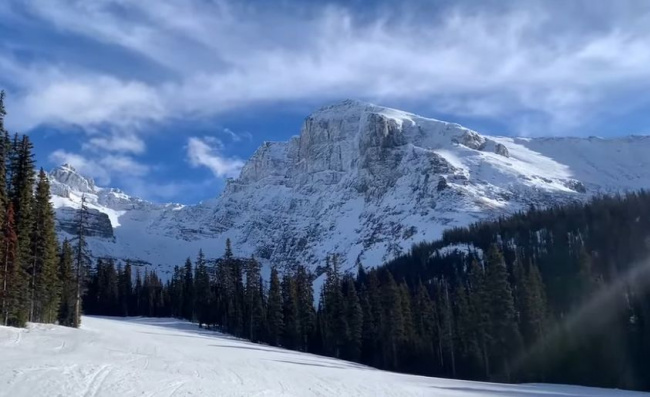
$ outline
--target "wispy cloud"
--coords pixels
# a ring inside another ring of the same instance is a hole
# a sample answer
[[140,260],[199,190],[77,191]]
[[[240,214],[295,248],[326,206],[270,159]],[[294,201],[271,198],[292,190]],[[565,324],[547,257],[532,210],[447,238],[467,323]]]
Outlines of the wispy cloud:
[[187,150],[187,154],[190,164],[194,167],[205,166],[217,177],[236,177],[244,164],[243,161],[237,158],[231,158],[223,156],[220,152],[220,142],[212,137],[200,138],[196,137],[192,137],[188,139]]
[[32,1],[26,11],[40,23],[108,45],[120,46],[170,70],[173,77],[153,82],[136,81],[84,69],[37,64],[29,65],[27,73],[13,67],[15,74],[30,74],[16,107],[23,108],[30,125],[42,122],[67,122],[84,126],[100,123],[130,125],[163,120],[174,115],[210,115],[262,101],[316,99],[350,96],[377,100],[398,98],[428,100],[452,113],[497,116],[514,115],[523,110],[537,111],[559,126],[572,126],[606,106],[610,93],[650,86],[650,7],[644,1],[627,1],[615,9],[582,2],[584,9],[561,7],[559,2],[519,2],[497,9],[471,7],[462,2],[427,19],[404,13],[397,17],[379,14],[374,18],[358,18],[355,13],[342,7],[322,6],[300,14],[284,8],[275,10],[225,1],[209,2],[190,0],[162,3],[155,8],[134,0],[105,0],[88,5],[82,1]]
[[[624,0],[613,2],[534,0],[523,2],[437,2],[430,13],[405,5],[398,11],[389,6],[373,11],[313,3],[284,2],[273,7],[227,0],[183,0],[157,3],[155,7],[138,0],[101,0],[89,3],[70,0],[7,0],[0,5],[0,23],[45,31],[90,43],[93,49],[110,49],[111,53],[129,54],[129,61],[112,55],[100,59],[49,50],[47,43],[33,43],[27,48],[15,43],[0,44],[0,82],[10,88],[9,106],[11,127],[25,131],[42,124],[73,125],[86,132],[81,155],[61,150],[51,154],[52,161],[68,161],[105,182],[128,168],[142,177],[152,170],[138,160],[146,150],[147,134],[164,122],[210,117],[256,104],[301,102],[322,103],[336,98],[353,97],[377,102],[414,101],[452,115],[497,118],[516,132],[530,135],[563,133],[599,119],[604,113],[623,112],[650,105],[646,92],[650,85],[650,4],[643,0]],[[187,153],[190,165],[208,167],[217,178],[236,175],[243,163],[210,139],[194,137],[188,140]],[[243,134],[224,128],[229,143],[244,138]],[[138,74],[132,62],[147,62]]]
[[146,148],[145,141],[133,133],[118,133],[120,132],[105,136],[91,137],[88,142],[83,144],[83,149],[90,150],[116,152],[139,154],[143,153]]

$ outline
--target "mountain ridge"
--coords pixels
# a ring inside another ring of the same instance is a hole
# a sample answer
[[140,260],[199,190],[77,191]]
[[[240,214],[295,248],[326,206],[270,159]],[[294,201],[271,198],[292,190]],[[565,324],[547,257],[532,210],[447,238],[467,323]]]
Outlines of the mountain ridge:
[[[91,238],[90,245],[94,255],[137,260],[167,270],[202,249],[210,256],[221,255],[227,237],[242,256],[254,255],[266,263],[287,266],[299,261],[314,268],[323,262],[326,254],[339,253],[345,266],[352,267],[357,261],[373,267],[407,250],[414,243],[439,237],[444,229],[525,209],[531,204],[546,206],[574,200],[584,200],[594,194],[609,193],[650,187],[649,137],[634,136],[610,140],[599,138],[521,138],[484,135],[458,124],[422,117],[415,114],[353,100],[347,100],[318,109],[306,118],[299,134],[286,141],[264,142],[244,165],[238,178],[228,178],[225,188],[216,198],[193,205],[157,204],[131,196],[117,189],[98,187],[67,164],[50,172],[53,200],[59,221],[59,234],[64,238],[68,233],[63,226],[83,194],[87,195],[90,209],[96,212],[104,233]],[[109,236],[104,218],[108,218],[114,235]]]

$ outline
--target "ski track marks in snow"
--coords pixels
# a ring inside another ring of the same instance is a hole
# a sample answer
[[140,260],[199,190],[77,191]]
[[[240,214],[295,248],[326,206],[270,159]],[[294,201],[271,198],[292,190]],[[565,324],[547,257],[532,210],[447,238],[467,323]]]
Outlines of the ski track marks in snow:
[[557,385],[509,385],[420,377],[381,371],[359,364],[256,344],[213,332],[199,329],[196,325],[173,319],[84,317],[81,330],[48,325],[32,324],[26,329],[0,327],[0,396],[117,397],[143,396],[156,397],[209,396],[238,397],[250,396],[265,397],[356,396],[389,397],[406,396],[467,397],[650,397],[647,393]]

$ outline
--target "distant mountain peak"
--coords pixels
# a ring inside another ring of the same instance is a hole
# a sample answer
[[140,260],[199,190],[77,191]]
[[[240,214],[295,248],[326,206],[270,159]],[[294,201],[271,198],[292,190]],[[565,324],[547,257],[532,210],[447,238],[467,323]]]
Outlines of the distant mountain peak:
[[406,252],[414,243],[439,238],[445,229],[526,209],[531,204],[541,207],[586,199],[595,194],[650,188],[650,139],[523,139],[483,135],[459,125],[361,101],[349,99],[323,107],[306,117],[299,134],[285,142],[265,142],[245,164],[239,177],[231,179],[218,198],[195,205],[160,205],[147,202],[110,188],[97,188],[91,178],[85,178],[69,165],[62,165],[51,172],[53,200],[60,218],[65,219],[65,207],[79,206],[80,193],[89,193],[89,205],[108,216],[114,230],[114,238],[92,238],[90,244],[95,255],[142,261],[170,269],[197,253],[200,247],[210,257],[221,255],[227,238],[240,256],[254,255],[266,263],[290,265],[299,262],[317,268],[328,254],[339,253],[345,269],[359,260],[366,266],[375,266],[396,255]]
[[[97,193],[97,188],[93,179],[82,175],[70,163],[66,163],[50,171],[49,176],[51,184],[55,185],[62,185],[57,188],[67,188],[82,193]],[[55,190],[57,186],[52,186]]]

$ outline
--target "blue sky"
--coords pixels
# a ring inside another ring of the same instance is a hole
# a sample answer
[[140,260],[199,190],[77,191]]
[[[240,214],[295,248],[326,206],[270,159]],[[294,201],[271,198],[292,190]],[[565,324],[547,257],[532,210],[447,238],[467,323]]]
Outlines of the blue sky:
[[112,186],[153,201],[193,203],[217,195],[227,177],[236,176],[243,163],[264,140],[285,140],[299,132],[303,118],[320,106],[351,97],[459,123],[488,134],[536,136],[564,135],[609,137],[650,132],[650,2],[644,0],[562,1],[545,0],[509,1],[415,0],[399,2],[369,1],[253,1],[165,0],[154,3],[136,0],[3,0],[0,4],[0,88],[7,90],[8,128],[31,135],[35,143],[38,163],[48,169],[67,161],[104,186]]

